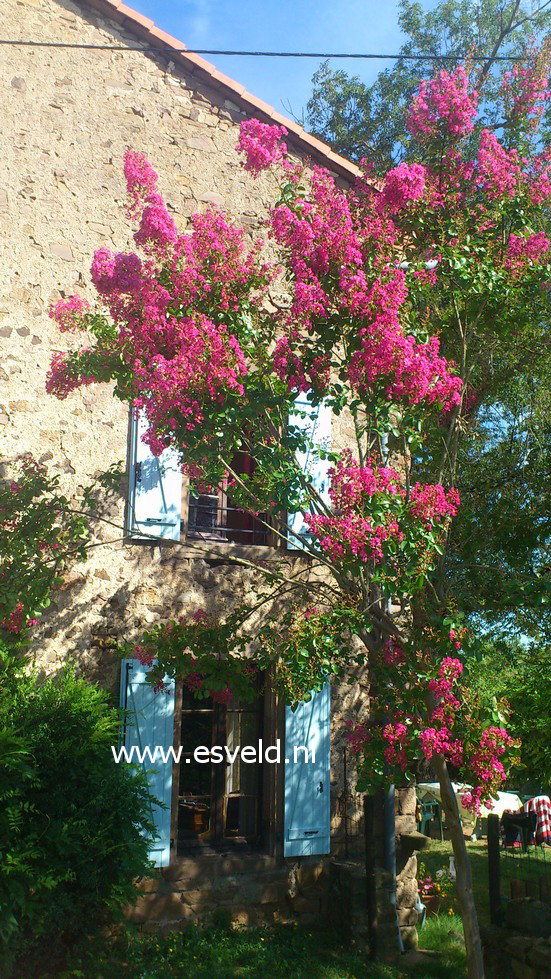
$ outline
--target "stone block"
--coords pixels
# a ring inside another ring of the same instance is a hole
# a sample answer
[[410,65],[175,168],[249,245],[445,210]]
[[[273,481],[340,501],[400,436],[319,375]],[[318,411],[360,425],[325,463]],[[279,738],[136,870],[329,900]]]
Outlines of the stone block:
[[203,202],[212,203],[220,206],[224,206],[224,198],[221,194],[214,192],[207,192],[199,195],[198,200]]
[[417,801],[415,787],[414,786],[398,790],[396,794],[396,804],[397,813],[401,815],[411,815],[415,816]]
[[261,887],[261,891],[259,899],[260,904],[275,903],[284,902],[286,895],[286,888],[284,883],[272,883],[270,884],[266,884]]
[[416,879],[406,879],[397,881],[396,894],[397,903],[399,907],[412,907],[416,904],[418,890]]
[[414,855],[408,857],[404,865],[397,874],[397,879],[400,881],[416,878],[417,872],[417,857]]
[[513,929],[527,935],[546,938],[551,937],[551,906],[533,898],[520,898],[509,901],[506,911],[506,922]]
[[534,946],[534,939],[530,937],[516,934],[512,934],[505,938],[504,946],[507,952],[514,957],[524,961],[528,952]]
[[137,882],[138,889],[142,893],[157,893],[159,886],[159,879],[153,878],[144,878]]
[[395,831],[397,836],[399,837],[403,834],[415,832],[417,826],[414,815],[408,814],[410,815],[397,815],[395,818]]
[[191,907],[195,910],[199,910],[213,905],[210,890],[189,889],[180,891],[182,901],[187,905]]
[[417,926],[418,914],[414,906],[409,908],[398,908],[397,911],[398,920],[400,927],[411,926]]
[[537,973],[535,968],[521,961],[514,959],[510,961],[511,976],[517,979],[538,979]]
[[418,949],[419,940],[417,930],[414,926],[408,926],[400,928],[403,943],[406,950],[411,949]]
[[136,922],[154,921],[158,922],[162,920],[177,920],[187,914],[179,894],[175,894],[164,896],[160,896],[157,894],[146,894],[137,900],[136,904],[130,909],[127,916],[129,920]]
[[71,247],[66,243],[61,242],[59,243],[51,243],[49,247],[51,254],[63,260],[69,262],[73,261],[73,255]]
[[302,915],[306,913],[319,913],[320,909],[320,899],[309,899],[299,894],[295,897],[291,899],[291,905],[294,911]]
[[202,136],[194,136],[186,139],[185,143],[188,148],[201,150],[207,152],[215,152],[215,146],[213,141],[210,137]]
[[544,975],[551,976],[551,946],[547,940],[538,940],[529,951],[527,956],[528,962],[536,967],[540,972],[543,971]]

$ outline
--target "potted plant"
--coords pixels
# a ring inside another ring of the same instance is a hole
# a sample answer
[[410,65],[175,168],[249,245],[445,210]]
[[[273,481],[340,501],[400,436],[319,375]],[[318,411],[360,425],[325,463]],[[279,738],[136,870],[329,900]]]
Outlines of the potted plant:
[[438,915],[444,903],[449,903],[448,914],[452,914],[455,901],[453,894],[455,879],[453,869],[445,866],[436,872],[434,877],[427,873],[425,865],[421,863],[418,870],[418,888],[421,901],[426,908],[427,914]]

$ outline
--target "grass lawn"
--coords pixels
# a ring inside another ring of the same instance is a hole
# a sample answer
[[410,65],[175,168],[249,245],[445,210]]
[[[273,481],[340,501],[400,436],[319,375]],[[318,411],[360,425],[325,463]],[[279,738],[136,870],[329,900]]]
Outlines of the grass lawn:
[[370,962],[362,951],[343,945],[340,936],[325,930],[306,930],[294,924],[268,929],[193,928],[186,932],[160,937],[152,935],[130,938],[114,950],[108,961],[92,958],[88,967],[81,963],[79,970],[65,972],[66,979],[80,977],[88,979],[174,979],[184,976],[194,979],[407,979],[411,976],[421,979],[461,979],[465,974],[465,958],[461,935],[461,921],[457,918],[434,918],[423,931],[423,946],[443,953],[439,960],[414,970]]
[[[537,882],[541,876],[547,876],[548,882],[551,875],[551,850],[538,847],[531,847],[526,856],[520,854],[518,850],[501,851],[500,860],[501,882],[501,894],[511,898],[510,883],[513,878],[527,879]],[[474,842],[467,841],[467,848],[471,864],[473,883],[473,890],[480,924],[484,926],[490,924],[489,907],[488,876],[487,841],[485,839]],[[438,869],[449,866],[449,857],[452,852],[451,843],[447,841],[432,840],[430,849],[419,855],[419,861],[424,863],[428,872],[433,876]]]

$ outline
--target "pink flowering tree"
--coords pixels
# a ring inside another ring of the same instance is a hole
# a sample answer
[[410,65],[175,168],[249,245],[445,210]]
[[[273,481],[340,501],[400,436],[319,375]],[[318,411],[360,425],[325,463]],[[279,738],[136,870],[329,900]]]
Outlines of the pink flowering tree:
[[[291,580],[270,563],[246,561],[265,581],[268,595],[285,593],[294,602],[282,618],[256,637],[258,666],[275,666],[279,684],[294,703],[334,675],[368,665],[371,677],[369,719],[364,726],[351,722],[350,740],[358,757],[362,786],[413,777],[420,762],[429,761],[437,775],[456,857],[458,901],[465,927],[470,977],[484,974],[468,860],[450,773],[473,787],[463,801],[476,812],[503,781],[513,745],[500,716],[472,697],[463,683],[465,627],[449,584],[454,520],[461,505],[456,483],[463,440],[474,424],[490,356],[498,359],[504,342],[522,345],[527,305],[532,311],[549,271],[549,243],[541,218],[550,190],[549,152],[539,147],[537,125],[548,94],[540,57],[503,78],[503,104],[509,107],[507,129],[473,135],[479,97],[462,68],[421,83],[408,113],[408,127],[419,158],[392,169],[380,184],[370,180],[368,164],[352,190],[343,190],[324,168],[304,168],[286,154],[285,129],[250,120],[242,124],[238,148],[252,177],[271,169],[280,191],[267,219],[267,233],[277,247],[278,263],[267,264],[260,243],[250,248],[243,232],[214,207],[193,217],[189,234],[179,234],[157,188],[157,174],[140,153],[129,151],[125,159],[129,215],[136,223],[137,253],[95,252],[91,275],[100,303],[93,308],[79,297],[60,301],[52,312],[60,327],[82,337],[82,344],[53,360],[46,388],[60,399],[82,384],[113,381],[115,395],[148,417],[145,439],[155,454],[174,446],[192,483],[214,487],[229,479],[233,502],[268,526],[275,536],[301,545],[317,579],[300,572]],[[195,691],[223,696],[235,681],[243,691],[249,681],[239,633],[247,615],[226,618],[218,647],[226,652],[215,667],[204,660],[214,626],[200,612],[192,620],[158,626],[136,649],[158,683],[167,669]],[[303,426],[291,420],[299,393],[315,407],[323,400],[354,432],[353,445],[342,451],[310,445]],[[330,498],[322,498],[296,455],[308,453],[330,460]],[[236,470],[232,459],[245,450],[255,459],[246,476]],[[298,533],[284,515],[303,512],[307,533]]]

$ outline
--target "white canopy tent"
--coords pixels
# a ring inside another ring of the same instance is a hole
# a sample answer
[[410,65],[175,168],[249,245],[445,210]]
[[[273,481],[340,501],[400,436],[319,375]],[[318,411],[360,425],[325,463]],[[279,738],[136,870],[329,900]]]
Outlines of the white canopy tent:
[[[491,814],[502,815],[504,811],[509,810],[515,812],[522,809],[522,802],[517,794],[505,792],[498,792],[496,797],[492,797],[493,806],[486,805],[481,807],[479,818],[485,819]],[[457,800],[460,814],[464,830],[470,835],[470,829],[475,827],[477,820],[473,813],[463,807],[461,796],[467,792],[471,791],[472,786],[461,783],[452,783]],[[422,802],[436,801],[441,804],[440,786],[438,782],[418,783],[417,788],[417,797]]]

